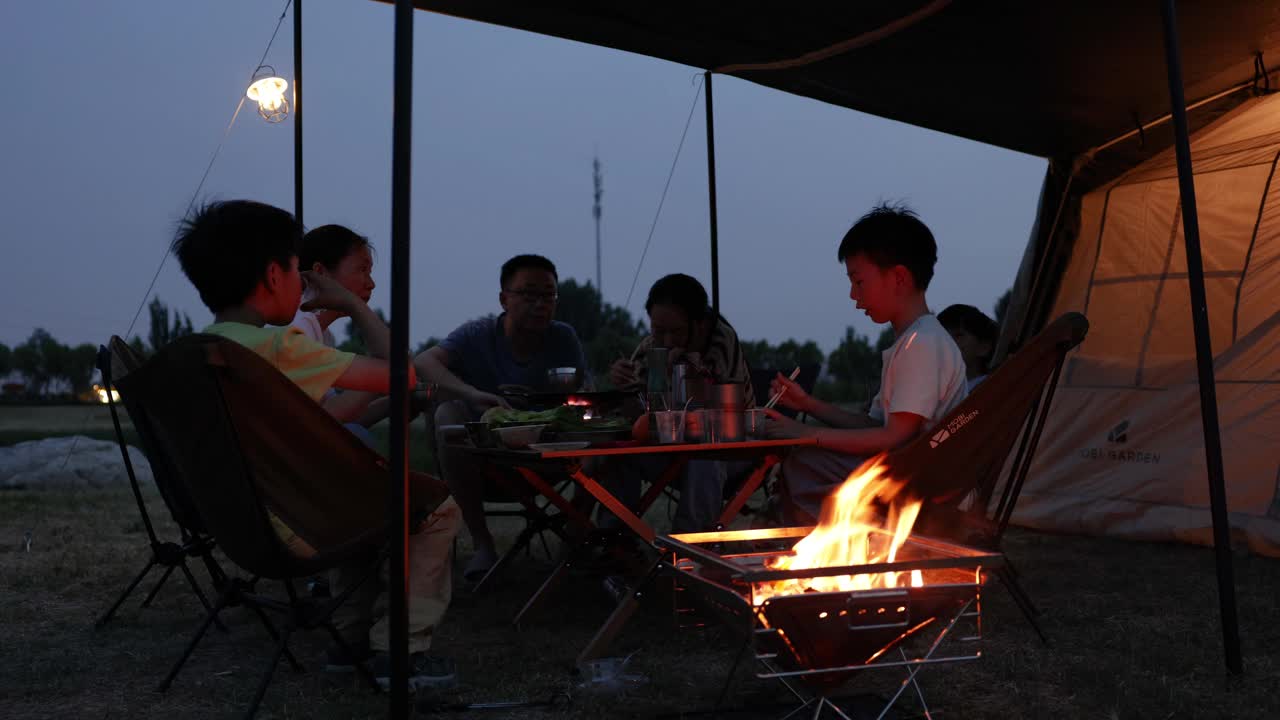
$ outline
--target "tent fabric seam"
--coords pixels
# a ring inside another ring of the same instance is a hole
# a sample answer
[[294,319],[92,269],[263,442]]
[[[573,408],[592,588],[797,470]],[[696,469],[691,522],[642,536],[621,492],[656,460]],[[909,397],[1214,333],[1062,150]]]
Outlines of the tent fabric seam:
[[[1163,279],[1175,279],[1182,280],[1189,279],[1189,272],[1168,272],[1161,274],[1152,273],[1141,275],[1130,275],[1105,278],[1098,280],[1093,284],[1097,286],[1106,286],[1130,283],[1151,282]],[[1207,271],[1202,275],[1206,278],[1219,279],[1226,279],[1239,277],[1241,271],[1228,269]]]
[[[1135,385],[1142,385],[1143,374],[1145,367],[1146,358],[1156,323],[1156,319],[1165,287],[1168,281],[1169,271],[1178,235],[1178,231],[1182,222],[1182,202],[1179,196],[1174,209],[1174,218],[1169,231],[1168,243],[1164,257],[1164,265],[1157,281],[1156,289],[1149,315],[1148,324],[1144,337],[1142,345],[1139,350],[1135,375]],[[1201,271],[1201,277],[1205,278],[1205,272]]]
[[935,0],[931,4],[906,16],[900,17],[880,27],[826,47],[805,53],[799,56],[782,60],[754,63],[738,63],[711,68],[710,72],[727,75],[745,72],[783,70],[811,65],[875,43],[909,29],[950,6],[953,0]]
[[1278,151],[1271,164],[1271,168],[1260,198],[1259,207],[1249,245],[1246,251],[1243,268],[1241,269],[1239,282],[1237,286],[1232,318],[1232,344],[1238,340],[1238,332],[1239,312],[1242,293],[1252,256],[1256,245],[1257,239],[1277,165],[1280,161],[1280,151]]

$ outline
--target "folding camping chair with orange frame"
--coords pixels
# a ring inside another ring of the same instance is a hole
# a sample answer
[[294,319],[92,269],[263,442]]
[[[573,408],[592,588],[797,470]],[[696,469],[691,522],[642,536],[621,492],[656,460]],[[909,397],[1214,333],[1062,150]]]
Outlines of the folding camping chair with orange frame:
[[[1084,315],[1069,312],[1055,320],[1012,355],[927,434],[883,458],[891,476],[906,479],[910,492],[925,501],[915,529],[925,535],[948,539],[985,550],[998,551],[1028,473],[1067,354],[1084,340],[1090,326]],[[1016,603],[1043,641],[1048,641],[1035,619],[1038,611],[1017,580],[1016,572],[1006,560],[998,572]],[[1002,485],[999,478],[1006,467],[1009,473]],[[991,506],[999,488],[999,501]]]

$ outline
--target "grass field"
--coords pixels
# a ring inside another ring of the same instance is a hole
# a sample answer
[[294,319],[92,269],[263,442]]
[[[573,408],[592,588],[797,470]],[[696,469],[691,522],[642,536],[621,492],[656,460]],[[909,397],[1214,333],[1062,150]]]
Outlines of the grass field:
[[[1040,607],[1052,645],[1042,646],[998,583],[984,597],[985,657],[973,662],[929,668],[919,678],[937,718],[1271,718],[1280,713],[1280,609],[1280,561],[1250,556],[1236,557],[1246,675],[1229,679],[1223,670],[1212,554],[1207,549],[1013,531],[1005,548]],[[271,644],[253,616],[235,608],[224,614],[231,634],[209,633],[168,694],[154,689],[200,619],[199,605],[178,575],[171,578],[150,608],[138,608],[148,581],[103,630],[92,625],[146,559],[145,536],[128,487],[75,491],[19,490],[0,494],[0,718],[219,718],[239,716],[248,701]],[[547,712],[529,709],[442,713],[458,718],[555,717],[679,717],[710,706],[730,664],[734,642],[717,627],[679,632],[661,607],[647,607],[619,638],[616,654],[635,654],[629,668],[646,680],[624,691],[593,691],[569,672],[574,658],[610,608],[598,579],[572,578],[525,628],[517,630],[509,621],[549,568],[540,551],[505,575],[500,586],[478,597],[460,589],[434,649],[457,659],[462,685],[444,700],[474,702],[538,699],[568,691],[571,703]],[[384,716],[387,698],[316,668],[325,638],[299,635],[294,650],[310,671],[298,675],[282,664],[258,715],[264,718],[344,718]],[[786,698],[775,684],[754,678],[744,663],[736,679],[732,718],[780,717],[785,712],[769,706]],[[55,414],[41,415],[46,427],[29,427],[0,413],[0,445],[32,433],[55,432]],[[892,670],[860,679],[851,690],[884,693],[902,678]],[[173,536],[157,494],[149,488],[146,498],[165,535]],[[509,537],[517,528],[509,523],[500,529]]]

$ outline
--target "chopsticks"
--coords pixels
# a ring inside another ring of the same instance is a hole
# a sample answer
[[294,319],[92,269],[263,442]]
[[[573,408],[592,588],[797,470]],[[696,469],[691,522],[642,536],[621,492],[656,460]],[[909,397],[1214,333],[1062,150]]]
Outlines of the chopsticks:
[[[771,397],[764,407],[764,409],[772,409],[785,392],[787,388],[784,386],[783,388]],[[790,374],[788,378],[789,380],[794,382],[800,372],[800,367],[796,366],[794,370]]]

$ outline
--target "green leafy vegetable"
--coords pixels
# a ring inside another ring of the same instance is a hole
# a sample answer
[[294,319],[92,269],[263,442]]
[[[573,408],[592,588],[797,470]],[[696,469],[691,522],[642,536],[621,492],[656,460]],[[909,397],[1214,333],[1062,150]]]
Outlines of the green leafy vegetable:
[[631,424],[624,419],[614,417],[583,420],[583,407],[564,405],[552,409],[540,411],[519,410],[499,407],[489,408],[480,419],[491,427],[500,427],[516,425],[541,424],[548,424],[551,430],[557,432],[612,431],[629,429]]

